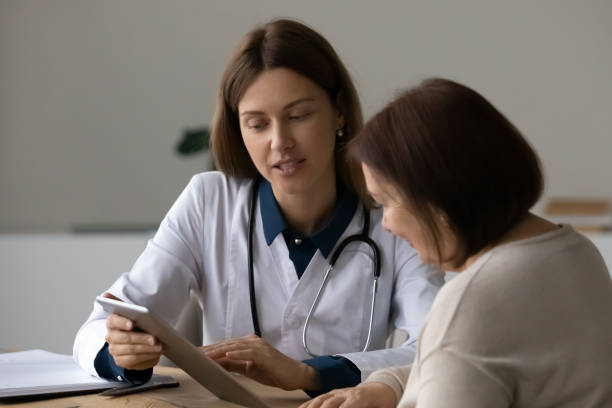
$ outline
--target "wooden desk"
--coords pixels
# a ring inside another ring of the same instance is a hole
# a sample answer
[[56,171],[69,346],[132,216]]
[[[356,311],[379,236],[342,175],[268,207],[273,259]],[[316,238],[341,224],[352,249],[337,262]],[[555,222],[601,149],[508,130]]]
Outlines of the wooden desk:
[[[143,407],[152,408],[181,407],[186,408],[197,407],[226,408],[236,408],[241,406],[229,402],[220,400],[180,369],[171,367],[155,367],[155,374],[170,375],[179,381],[179,387],[171,388],[165,388],[118,397],[105,397],[93,394],[42,400],[24,403],[0,403],[0,406],[43,408],[73,408],[98,407],[102,408],[111,407]],[[302,391],[285,391],[263,385],[244,377],[237,376],[238,381],[258,395],[272,407],[287,408],[295,408],[308,399],[307,395]]]

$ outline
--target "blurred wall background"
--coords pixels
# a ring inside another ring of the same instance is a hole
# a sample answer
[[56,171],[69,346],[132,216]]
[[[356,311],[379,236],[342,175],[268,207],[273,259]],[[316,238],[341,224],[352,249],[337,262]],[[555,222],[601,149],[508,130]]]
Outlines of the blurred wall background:
[[[131,266],[150,236],[150,231],[127,234],[69,234],[77,226],[154,229],[193,173],[209,168],[208,156],[178,157],[173,151],[183,129],[210,124],[221,73],[232,49],[245,32],[277,15],[299,18],[326,36],[346,63],[360,93],[366,119],[382,107],[398,90],[433,74],[458,80],[482,92],[516,124],[539,152],[547,175],[547,196],[611,197],[610,175],[612,152],[612,2],[605,0],[514,0],[415,1],[315,0],[242,0],[0,0],[0,349],[40,348],[69,354],[75,332],[90,312],[93,299]],[[612,237],[593,239],[612,264]]]
[[274,16],[297,17],[327,36],[349,68],[361,95],[366,119],[383,106],[397,91],[429,75],[445,76],[468,84],[484,94],[522,130],[541,155],[547,177],[547,196],[611,196],[610,180],[612,112],[612,2],[605,0],[574,0],[514,1],[487,0],[445,1],[299,1],[271,0],[254,1],[138,0],[0,0],[0,231],[46,231],[69,230],[77,224],[156,225],[192,174],[207,168],[207,157],[179,158],[173,151],[182,129],[210,123],[220,76],[231,50],[246,31]]

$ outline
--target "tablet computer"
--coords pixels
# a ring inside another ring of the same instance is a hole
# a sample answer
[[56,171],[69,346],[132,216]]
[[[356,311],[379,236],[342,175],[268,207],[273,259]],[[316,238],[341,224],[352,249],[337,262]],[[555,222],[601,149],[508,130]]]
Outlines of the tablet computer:
[[252,392],[237,382],[235,378],[221,366],[208,357],[171,327],[145,307],[98,296],[95,301],[102,306],[105,311],[123,316],[133,321],[138,329],[156,336],[163,346],[163,354],[216,396],[224,400],[248,407],[257,408],[269,408],[269,405],[264,402]]

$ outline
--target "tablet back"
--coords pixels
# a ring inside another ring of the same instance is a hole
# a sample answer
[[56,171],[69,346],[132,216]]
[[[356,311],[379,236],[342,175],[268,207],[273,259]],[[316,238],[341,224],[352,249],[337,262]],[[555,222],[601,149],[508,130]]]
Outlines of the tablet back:
[[163,345],[164,354],[179,367],[215,395],[221,399],[251,408],[269,408],[269,406],[249,390],[237,382],[233,376],[218,364],[201,352],[171,327],[144,307],[98,296],[96,300],[107,312],[117,314],[133,320],[138,328],[157,337]]

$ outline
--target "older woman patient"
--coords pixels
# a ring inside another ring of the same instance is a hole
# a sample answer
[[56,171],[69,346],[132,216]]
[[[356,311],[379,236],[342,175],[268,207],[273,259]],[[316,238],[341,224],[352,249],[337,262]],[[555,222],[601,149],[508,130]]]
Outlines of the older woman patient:
[[404,93],[369,121],[352,147],[362,162],[370,195],[383,207],[383,226],[411,244],[424,262],[438,264],[445,269],[462,272],[439,292],[421,334],[414,365],[378,370],[358,387],[333,391],[307,403],[304,407],[416,407],[421,408],[536,407],[612,407],[612,282],[602,258],[592,243],[567,225],[555,225],[528,211],[539,198],[543,185],[538,157],[518,130],[480,94],[460,84],[442,79],[430,79]]

